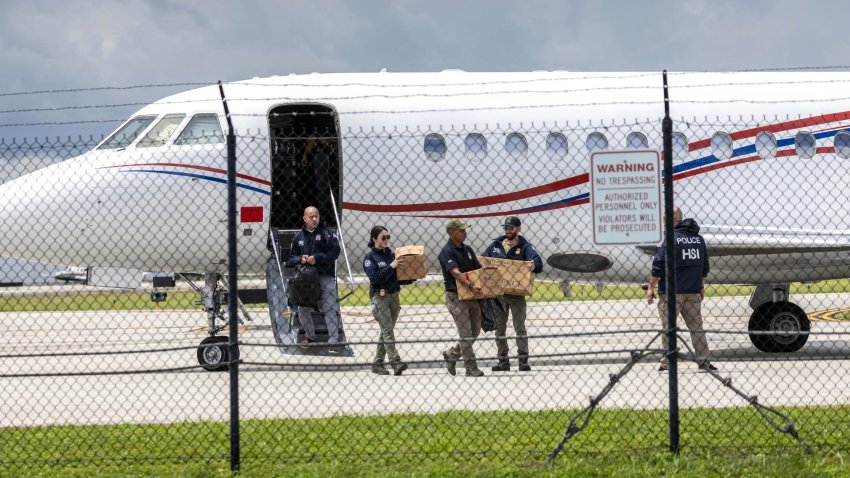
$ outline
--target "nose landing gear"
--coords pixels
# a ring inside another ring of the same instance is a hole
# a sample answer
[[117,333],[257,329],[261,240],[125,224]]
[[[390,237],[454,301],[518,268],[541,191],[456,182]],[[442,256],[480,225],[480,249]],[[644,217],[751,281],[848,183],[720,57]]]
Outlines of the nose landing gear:
[[211,336],[204,339],[199,346],[197,350],[197,359],[202,368],[208,371],[221,371],[228,370],[229,361],[228,340],[228,336]]

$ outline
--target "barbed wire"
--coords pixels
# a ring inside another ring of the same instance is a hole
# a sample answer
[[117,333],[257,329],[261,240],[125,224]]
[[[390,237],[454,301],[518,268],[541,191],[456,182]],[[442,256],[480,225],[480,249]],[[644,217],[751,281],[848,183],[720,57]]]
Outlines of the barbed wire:
[[215,82],[210,83],[202,82],[180,82],[178,83],[154,84],[149,84],[122,86],[109,86],[59,89],[23,91],[19,92],[0,92],[0,97],[23,96],[29,95],[46,94],[71,93],[80,92],[119,90],[129,90],[151,88],[159,88],[191,86],[209,86],[215,84]]
[[745,69],[726,71],[713,71],[705,70],[683,71],[668,71],[668,75],[687,75],[711,73],[724,74],[746,73],[757,72],[772,72],[795,71],[807,71],[830,70],[839,70],[841,69],[850,70],[850,65],[827,65],[825,66],[809,66],[787,67],[756,68],[752,69]]
[[29,126],[57,126],[66,125],[91,124],[120,123],[126,121],[125,117],[120,119],[92,120],[59,121],[32,122],[26,123],[4,123],[0,124],[0,128],[22,127]]

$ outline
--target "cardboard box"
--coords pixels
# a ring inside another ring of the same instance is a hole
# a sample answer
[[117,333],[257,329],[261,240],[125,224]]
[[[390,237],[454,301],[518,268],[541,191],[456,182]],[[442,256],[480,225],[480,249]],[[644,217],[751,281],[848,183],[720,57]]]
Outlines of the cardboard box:
[[395,253],[396,258],[404,258],[405,264],[396,269],[398,280],[414,280],[426,278],[426,271],[424,245],[410,245],[396,248]]
[[479,257],[479,260],[483,266],[488,266],[499,267],[501,270],[501,286],[504,294],[513,295],[529,296],[533,294],[534,277],[534,273],[527,269],[526,261],[486,257]]
[[501,270],[497,267],[485,267],[467,272],[471,284],[482,287],[482,293],[477,295],[472,293],[473,292],[462,284],[458,284],[458,296],[459,300],[476,300],[497,297],[503,294],[501,283]]

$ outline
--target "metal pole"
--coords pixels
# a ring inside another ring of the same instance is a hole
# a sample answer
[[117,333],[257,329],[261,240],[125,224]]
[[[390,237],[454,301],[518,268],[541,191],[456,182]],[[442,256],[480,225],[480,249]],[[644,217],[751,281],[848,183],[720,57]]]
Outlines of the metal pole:
[[667,71],[663,70],[663,87],[665,116],[662,122],[663,146],[664,197],[665,223],[665,245],[667,324],[667,347],[669,390],[669,422],[670,450],[674,453],[679,453],[679,417],[677,371],[677,325],[675,261],[675,250],[673,224],[673,212],[674,208],[672,158],[672,121],[669,115],[669,101],[667,75]]
[[237,273],[236,190],[236,171],[235,134],[221,80],[218,84],[228,126],[227,143],[227,179],[228,231],[228,299],[229,341],[228,346],[230,389],[230,463],[232,472],[240,471],[240,447],[239,411],[238,356]]

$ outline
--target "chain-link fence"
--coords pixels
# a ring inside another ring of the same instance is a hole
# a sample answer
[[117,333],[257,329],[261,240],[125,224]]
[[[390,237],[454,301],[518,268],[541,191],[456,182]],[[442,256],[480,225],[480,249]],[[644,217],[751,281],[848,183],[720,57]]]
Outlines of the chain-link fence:
[[[661,150],[661,118],[600,124],[481,125],[343,130],[329,107],[305,106],[270,112],[268,130],[237,134],[239,318],[238,358],[227,347],[226,140],[215,115],[138,117],[103,142],[64,140],[3,142],[2,202],[2,324],[5,334],[0,381],[1,463],[6,467],[84,463],[228,460],[230,391],[229,362],[238,360],[242,462],[306,463],[319,461],[428,462],[459,454],[480,457],[504,455],[542,463],[566,433],[566,454],[667,448],[670,374],[663,368],[662,324],[657,295],[649,305],[647,291],[658,244],[595,246],[588,157],[594,150]],[[797,432],[815,450],[846,448],[847,396],[850,236],[846,231],[848,130],[844,115],[792,119],[774,118],[674,122],[673,147],[675,204],[682,209],[685,244],[704,239],[710,261],[703,289],[702,273],[680,269],[677,276],[697,299],[681,306],[690,322],[679,329],[678,398],[682,446],[741,450],[801,446],[788,432]],[[611,227],[637,222],[630,200],[614,197]],[[475,256],[501,258],[501,280],[465,273],[479,266]],[[416,247],[399,263],[388,250]],[[462,300],[470,285],[483,288],[473,300]],[[477,300],[493,289],[494,301]]]

